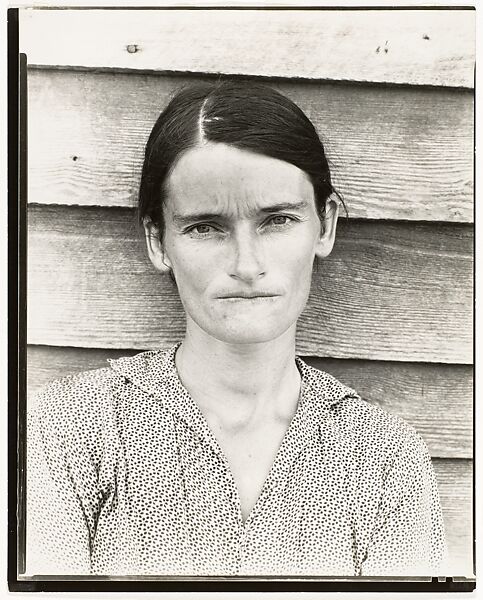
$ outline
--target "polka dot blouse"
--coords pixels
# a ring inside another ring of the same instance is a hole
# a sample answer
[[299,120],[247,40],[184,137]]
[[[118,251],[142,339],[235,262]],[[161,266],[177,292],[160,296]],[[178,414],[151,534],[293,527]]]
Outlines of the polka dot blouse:
[[243,522],[236,486],[227,461],[202,414],[178,378],[174,358],[177,346],[167,351],[151,351],[111,361],[109,367],[64,378],[48,385],[28,419],[27,512],[27,574],[176,575],[314,575],[439,575],[445,550],[443,522],[433,470],[426,446],[415,430],[403,421],[366,402],[335,378],[296,359],[303,379],[300,400],[259,497],[247,520]]

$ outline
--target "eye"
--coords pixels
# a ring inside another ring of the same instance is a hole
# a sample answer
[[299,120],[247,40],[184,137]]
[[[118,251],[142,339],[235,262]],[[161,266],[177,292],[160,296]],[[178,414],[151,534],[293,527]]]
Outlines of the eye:
[[197,237],[199,238],[203,237],[207,237],[217,233],[220,231],[217,227],[211,224],[207,223],[198,223],[187,228],[184,232],[193,237]]
[[211,225],[205,224],[199,224],[194,226],[189,230],[198,234],[206,234],[211,233],[214,229]]
[[284,215],[276,215],[270,219],[270,222],[275,225],[284,225],[288,223],[289,217],[288,217]]
[[283,227],[289,225],[296,220],[296,219],[287,215],[275,215],[271,217],[266,221],[266,225],[274,227]]

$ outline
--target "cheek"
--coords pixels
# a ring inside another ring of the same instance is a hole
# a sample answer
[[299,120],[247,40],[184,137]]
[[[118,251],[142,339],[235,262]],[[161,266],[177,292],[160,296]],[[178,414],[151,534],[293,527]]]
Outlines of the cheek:
[[290,244],[286,245],[283,250],[283,258],[281,255],[279,260],[280,266],[290,272],[293,277],[303,279],[311,274],[315,257],[316,244],[311,235],[299,236],[297,239],[291,240]]
[[183,247],[181,248],[174,243],[166,243],[166,252],[170,259],[179,290],[203,291],[208,285],[213,275],[214,261],[210,259],[208,252],[200,252],[199,249]]

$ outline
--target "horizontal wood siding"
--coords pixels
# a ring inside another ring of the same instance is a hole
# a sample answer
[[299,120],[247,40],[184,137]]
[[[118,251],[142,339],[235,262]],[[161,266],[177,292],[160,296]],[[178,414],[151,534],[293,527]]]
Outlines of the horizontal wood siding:
[[[316,266],[308,305],[299,322],[298,349],[301,354],[330,357],[456,363],[472,363],[472,227],[464,225],[435,225],[351,221],[342,223],[333,254]],[[132,211],[124,209],[31,206],[29,213],[29,286],[28,337],[31,344],[118,348],[145,348],[174,343],[183,336],[184,316],[176,290],[167,277],[159,276],[149,262]]]
[[[318,83],[275,82],[275,86],[298,103],[315,123],[326,146],[335,185],[344,197],[351,217],[357,218],[471,222],[473,218],[473,92],[442,89],[407,89],[333,85]],[[29,75],[29,202],[113,206],[132,206],[136,204],[144,147],[152,125],[176,88],[197,81],[196,77],[164,77],[141,74],[59,72],[30,70]]]
[[439,491],[444,518],[448,551],[448,576],[464,574],[469,577],[473,575],[473,462],[469,460],[456,460],[434,459],[433,463]]
[[[335,376],[344,383],[356,389],[363,398],[404,419],[416,428],[425,440],[432,456],[442,458],[471,458],[473,454],[472,443],[472,367],[465,365],[448,365],[370,361],[327,359],[304,357],[308,363]],[[31,407],[35,406],[36,395],[48,382],[70,374],[108,366],[107,359],[134,354],[136,350],[118,350],[33,346],[28,348],[28,402]]]
[[111,11],[92,10],[23,10],[20,19],[20,50],[27,53],[29,64],[80,67],[243,74],[263,76],[401,83],[406,84],[473,87],[475,40],[475,12],[466,10],[350,10],[190,10]]

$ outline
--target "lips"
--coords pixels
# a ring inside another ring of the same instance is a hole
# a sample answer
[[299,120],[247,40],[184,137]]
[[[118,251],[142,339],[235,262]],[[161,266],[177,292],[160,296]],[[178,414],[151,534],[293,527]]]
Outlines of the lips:
[[220,299],[247,299],[268,298],[272,298],[280,296],[280,294],[273,293],[269,292],[234,292],[232,293],[221,294],[217,297]]

